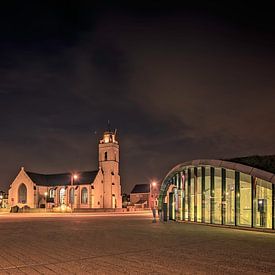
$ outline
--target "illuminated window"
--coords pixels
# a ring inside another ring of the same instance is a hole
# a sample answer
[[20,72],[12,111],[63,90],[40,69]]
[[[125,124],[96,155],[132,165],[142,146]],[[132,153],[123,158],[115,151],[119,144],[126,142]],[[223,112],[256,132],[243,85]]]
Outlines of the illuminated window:
[[210,193],[210,167],[205,167],[205,191],[204,189],[205,195],[205,221],[206,223],[210,223],[210,198],[211,194]]
[[237,193],[237,196],[239,196],[239,202],[240,207],[239,208],[239,225],[247,226],[251,226],[251,213],[252,209],[251,194],[251,176],[246,174],[240,173],[240,188],[239,195]]
[[62,187],[59,192],[59,196],[60,204],[65,204],[65,194],[66,192],[64,187]]
[[212,194],[214,200],[214,204],[213,223],[217,224],[221,224],[222,216],[221,214],[222,210],[222,183],[221,172],[221,168],[215,168],[214,187]]
[[189,208],[190,214],[190,220],[193,221],[194,221],[194,212],[195,196],[195,190],[194,173],[194,168],[192,168],[190,172],[191,172],[190,175],[191,173],[190,182],[190,210]]
[[197,169],[197,178],[196,182],[197,186],[197,195],[196,193],[197,199],[197,222],[201,222],[202,220],[201,211],[202,213],[202,207],[201,209],[202,203],[202,182],[201,171],[201,167],[200,167],[198,168]]
[[256,197],[254,207],[254,212],[255,226],[257,227],[272,228],[272,183],[260,179],[256,179]]
[[225,224],[232,225],[236,224],[235,223],[235,171],[231,170],[226,170],[226,181],[225,200]]
[[189,195],[188,190],[188,174],[186,170],[185,173],[185,180],[184,185],[185,189],[184,187],[185,191],[185,220],[188,220],[188,216],[189,208],[188,199]]
[[49,198],[52,198],[53,199],[55,194],[55,190],[53,188],[49,190]]
[[81,203],[83,204],[87,204],[88,202],[88,191],[86,187],[84,187],[83,189],[82,187],[81,194]]
[[27,201],[27,189],[25,184],[23,183],[22,183],[19,188],[18,191],[18,203],[26,203]]

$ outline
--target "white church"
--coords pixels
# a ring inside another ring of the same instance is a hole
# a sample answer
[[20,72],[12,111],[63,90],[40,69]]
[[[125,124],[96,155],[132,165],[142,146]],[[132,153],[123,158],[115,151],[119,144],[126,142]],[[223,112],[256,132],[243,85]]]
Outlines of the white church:
[[22,167],[17,176],[10,186],[9,193],[9,207],[17,206],[21,208],[25,206],[32,208],[38,208],[69,209],[74,210],[88,208],[100,208],[104,209],[117,208],[122,208],[122,203],[121,188],[119,170],[119,145],[116,139],[116,132],[110,131],[104,132],[103,137],[99,142],[98,153],[99,162],[98,169],[93,171],[87,171],[74,173],[46,174],[41,174],[28,171]]

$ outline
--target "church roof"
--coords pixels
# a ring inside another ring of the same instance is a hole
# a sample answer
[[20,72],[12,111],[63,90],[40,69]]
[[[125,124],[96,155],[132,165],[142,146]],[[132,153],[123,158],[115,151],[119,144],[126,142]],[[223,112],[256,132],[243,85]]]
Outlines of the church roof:
[[[51,174],[42,174],[26,171],[27,175],[31,178],[32,181],[38,185],[43,186],[59,186],[70,185],[71,183],[72,177],[72,173]],[[78,177],[77,179],[73,179],[74,186],[75,185],[89,184],[93,183],[96,176],[98,172],[98,170],[94,170],[96,171],[90,171],[80,172],[76,173]]]
[[150,193],[150,184],[136,184],[131,193]]

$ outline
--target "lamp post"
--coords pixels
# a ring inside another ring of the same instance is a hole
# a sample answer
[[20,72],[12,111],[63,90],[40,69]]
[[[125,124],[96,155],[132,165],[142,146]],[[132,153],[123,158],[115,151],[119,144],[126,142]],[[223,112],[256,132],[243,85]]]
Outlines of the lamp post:
[[[71,214],[73,210],[74,198],[75,200],[74,196],[74,192],[73,191],[73,196],[71,196],[71,190],[73,189],[70,189],[69,194],[69,200],[71,208]],[[73,174],[71,178],[71,186],[75,185],[74,184],[74,181],[78,179],[78,175],[77,174]],[[72,186],[71,188],[73,188]]]
[[156,220],[156,215],[155,200],[155,188],[157,185],[158,184],[154,181],[153,180],[150,184],[150,201],[153,217],[153,221],[155,224]]
[[150,184],[150,197],[151,207],[155,208],[155,196],[156,194],[155,189],[157,185],[158,184],[154,181],[153,180]]

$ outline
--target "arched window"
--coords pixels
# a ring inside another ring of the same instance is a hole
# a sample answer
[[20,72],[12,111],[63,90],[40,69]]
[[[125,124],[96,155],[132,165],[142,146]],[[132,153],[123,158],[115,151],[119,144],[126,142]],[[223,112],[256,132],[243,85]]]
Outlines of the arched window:
[[70,190],[69,197],[69,202],[70,204],[74,204],[74,189],[73,186]]
[[104,160],[107,161],[107,157],[108,155],[106,151],[104,154]]
[[54,199],[55,191],[52,187],[49,191],[49,198]]
[[81,194],[81,203],[83,204],[87,204],[88,202],[88,191],[86,187],[84,187],[83,189],[82,187]]
[[64,204],[65,202],[65,189],[66,188],[62,187],[59,192],[59,196],[60,204]]
[[26,203],[27,201],[27,189],[25,184],[23,183],[19,186],[18,193],[18,203]]

